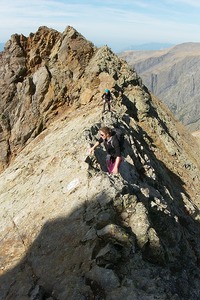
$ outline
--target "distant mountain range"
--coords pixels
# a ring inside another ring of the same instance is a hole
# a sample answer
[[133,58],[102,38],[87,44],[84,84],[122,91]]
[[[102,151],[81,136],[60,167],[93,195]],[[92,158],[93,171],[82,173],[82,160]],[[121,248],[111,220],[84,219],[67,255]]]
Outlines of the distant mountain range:
[[151,51],[137,51],[129,50],[120,54],[120,57],[124,59],[132,66],[133,66],[138,73],[149,90],[163,101],[180,121],[187,126],[190,131],[195,131],[200,129],[200,108],[199,104],[200,92],[200,86],[199,82],[200,72],[200,43],[183,43],[167,49]]
[[[121,51],[119,52],[122,52],[128,50],[134,50],[138,51],[147,50],[160,50],[174,46],[173,44],[167,43],[159,43],[153,42],[151,43],[147,43],[143,44],[135,45],[128,46]],[[3,51],[4,49],[4,47],[5,43],[0,43],[0,51]]]
[[174,44],[168,43],[161,43],[151,42],[153,43],[148,43],[137,45],[132,45],[125,49],[128,50],[134,50],[138,51],[147,50],[160,50],[174,46]]

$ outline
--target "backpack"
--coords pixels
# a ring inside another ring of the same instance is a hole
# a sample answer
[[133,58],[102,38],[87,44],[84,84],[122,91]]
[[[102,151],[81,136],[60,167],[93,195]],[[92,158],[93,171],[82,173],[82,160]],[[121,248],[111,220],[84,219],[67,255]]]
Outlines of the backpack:
[[124,151],[124,135],[121,129],[117,128],[113,128],[112,131],[113,135],[117,135],[116,136],[119,142],[121,152]]

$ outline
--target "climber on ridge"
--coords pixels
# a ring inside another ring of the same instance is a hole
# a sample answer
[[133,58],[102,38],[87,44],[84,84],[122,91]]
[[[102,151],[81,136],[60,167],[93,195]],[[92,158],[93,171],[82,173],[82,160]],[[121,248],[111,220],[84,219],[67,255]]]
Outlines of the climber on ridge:
[[119,167],[122,160],[121,154],[120,143],[117,137],[117,135],[111,128],[107,127],[101,127],[99,131],[100,137],[93,147],[90,148],[90,154],[92,154],[97,147],[103,142],[106,150],[107,151],[106,162],[107,168],[109,173],[113,174],[117,174],[119,171]]
[[111,110],[111,102],[113,98],[112,99],[112,95],[110,91],[111,90],[105,89],[105,91],[102,95],[103,105],[103,111],[102,111],[104,114],[106,106],[107,103],[108,109],[110,112]]

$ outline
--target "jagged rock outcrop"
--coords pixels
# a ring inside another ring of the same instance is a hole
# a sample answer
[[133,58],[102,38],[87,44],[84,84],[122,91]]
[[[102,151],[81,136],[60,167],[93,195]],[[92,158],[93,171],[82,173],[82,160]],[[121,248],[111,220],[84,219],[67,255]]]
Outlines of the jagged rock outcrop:
[[[2,54],[1,101],[2,118],[1,141],[2,146],[1,159],[5,169],[0,175],[0,226],[1,230],[0,269],[0,299],[35,299],[76,300],[85,299],[136,299],[141,300],[152,299],[197,300],[200,296],[200,244],[199,240],[200,228],[200,200],[198,147],[194,139],[157,98],[151,95],[138,76],[125,62],[111,52],[108,47],[96,48],[70,26],[61,34],[53,30],[42,27],[28,38],[15,35],[7,44],[7,50]],[[125,134],[125,149],[119,175],[113,176],[106,173],[105,152],[102,147],[96,149],[94,156],[88,157],[88,148],[97,140],[99,127],[104,126],[119,126]],[[113,112],[102,115],[101,94],[106,86],[112,90],[114,97]],[[15,76],[20,65],[19,60],[25,70],[21,78]],[[9,84],[11,93],[7,92]]]
[[200,55],[199,57],[200,43],[185,43],[183,44],[177,45],[171,48],[158,51],[127,51],[120,54],[120,57],[124,58],[129,64],[133,66],[138,73],[142,78],[144,83],[149,89],[155,95],[165,103],[179,120],[191,131],[195,131],[200,129],[200,115],[199,100],[200,94],[199,75]]
[[[1,97],[0,101],[1,119],[0,127],[1,137],[1,147],[2,149],[0,159],[2,166],[6,166],[10,159],[45,128],[48,122],[61,110],[81,105],[100,98],[100,94],[107,85],[111,88],[116,88],[116,97],[122,89],[115,86],[117,80],[119,85],[130,84],[137,84],[138,79],[137,75],[126,67],[125,70],[121,61],[115,57],[107,47],[96,49],[93,44],[85,39],[70,26],[61,34],[54,30],[51,30],[45,27],[41,27],[35,34],[32,34],[27,38],[22,35],[14,34],[5,46],[5,50],[1,57],[1,73],[0,77]],[[107,60],[111,60],[109,65]]]
[[52,118],[63,105],[68,106],[73,103],[78,105],[79,97],[82,88],[81,81],[77,85],[77,80],[81,77],[94,51],[93,45],[87,41],[72,28],[69,26],[63,34],[45,27],[41,27],[35,34],[32,34],[27,38],[22,35],[14,34],[5,46],[5,50],[2,54],[1,61],[1,73],[0,77],[1,95],[1,146],[3,150],[0,158],[1,164],[5,166],[15,154],[22,149],[27,142],[37,136],[46,126],[48,120]]

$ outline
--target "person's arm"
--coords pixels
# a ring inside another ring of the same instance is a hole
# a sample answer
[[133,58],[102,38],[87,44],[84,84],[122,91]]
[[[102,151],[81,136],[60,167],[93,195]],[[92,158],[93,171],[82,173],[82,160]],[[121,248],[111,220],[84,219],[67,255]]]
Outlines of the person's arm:
[[94,145],[94,146],[89,149],[89,153],[92,154],[93,154],[95,149],[100,145],[99,141],[97,141]]
[[103,142],[103,139],[101,138],[89,149],[89,153],[92,154],[93,154],[95,149]]

